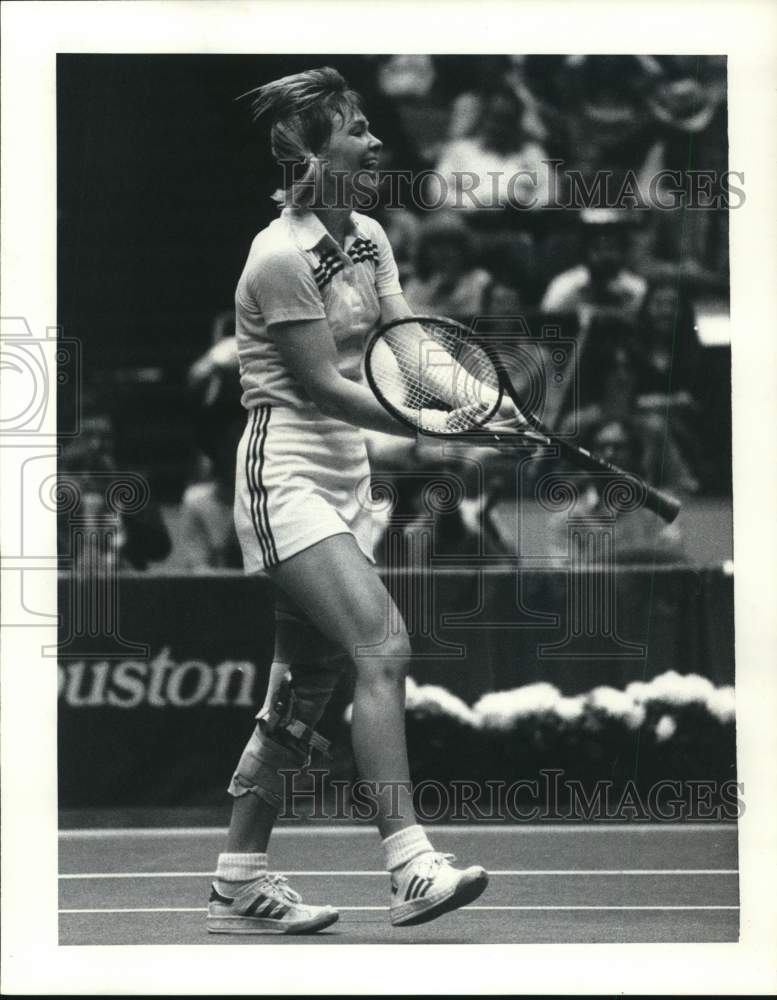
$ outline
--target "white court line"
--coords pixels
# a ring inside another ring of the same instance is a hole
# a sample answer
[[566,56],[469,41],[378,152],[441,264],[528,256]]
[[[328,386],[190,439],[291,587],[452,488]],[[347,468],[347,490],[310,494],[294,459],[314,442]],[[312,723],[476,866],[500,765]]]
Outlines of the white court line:
[[[640,869],[620,870],[598,869],[569,869],[565,870],[488,870],[491,876],[626,876],[659,875],[673,876],[684,875],[738,875],[738,869]],[[88,880],[190,878],[214,878],[215,872],[129,872],[107,873],[68,873],[58,875],[60,880]],[[279,873],[292,877],[386,876],[386,871],[356,870],[287,870]]]
[[[738,905],[553,905],[524,905],[484,906],[472,905],[461,908],[462,910],[483,911],[701,911],[718,910],[725,911],[740,910]],[[171,908],[64,909],[57,911],[63,915],[142,913],[207,913],[207,907]],[[339,906],[337,910],[355,912],[386,912],[390,908],[385,906]]]
[[[568,822],[537,825],[459,824],[438,824],[427,825],[423,828],[430,833],[450,833],[474,834],[494,833],[513,835],[520,831],[521,835],[544,834],[550,831],[572,834],[598,832],[651,833],[670,830],[674,832],[692,833],[701,831],[719,833],[723,831],[737,833],[737,823],[684,823],[680,825],[663,824],[656,826],[644,824],[627,825],[610,822],[586,824]],[[61,840],[130,838],[210,837],[227,835],[227,827],[169,828],[151,828],[81,829],[58,831]],[[278,826],[273,830],[273,837],[288,835],[328,835],[341,836],[364,835],[377,836],[373,826],[366,825]]]

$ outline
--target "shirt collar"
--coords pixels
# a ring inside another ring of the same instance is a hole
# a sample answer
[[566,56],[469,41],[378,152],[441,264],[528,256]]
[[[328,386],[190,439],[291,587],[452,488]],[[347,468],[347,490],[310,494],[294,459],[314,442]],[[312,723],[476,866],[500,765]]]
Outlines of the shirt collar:
[[[288,207],[282,209],[281,215],[287,221],[295,241],[300,248],[307,251],[318,249],[320,245],[329,245],[340,251],[339,246],[317,216],[310,210]],[[352,212],[349,219],[349,228],[346,235],[356,236],[359,232],[358,224]]]

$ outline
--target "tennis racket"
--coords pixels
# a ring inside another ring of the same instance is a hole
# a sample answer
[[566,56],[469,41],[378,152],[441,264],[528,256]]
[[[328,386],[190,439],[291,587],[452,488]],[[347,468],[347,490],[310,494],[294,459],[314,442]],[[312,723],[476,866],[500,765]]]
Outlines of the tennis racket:
[[[560,457],[585,470],[629,481],[643,499],[644,505],[668,523],[675,520],[682,506],[675,498],[649,485],[639,476],[608,463],[553,433],[532,414],[524,412],[505,367],[494,350],[475,341],[471,330],[456,321],[439,317],[411,316],[391,321],[379,328],[369,341],[365,356],[366,378],[376,398],[392,416],[415,431],[434,436],[451,438],[460,437],[501,445],[511,441],[518,446],[541,443],[557,447]],[[526,421],[511,430],[489,430],[488,425],[500,409],[506,394]]]

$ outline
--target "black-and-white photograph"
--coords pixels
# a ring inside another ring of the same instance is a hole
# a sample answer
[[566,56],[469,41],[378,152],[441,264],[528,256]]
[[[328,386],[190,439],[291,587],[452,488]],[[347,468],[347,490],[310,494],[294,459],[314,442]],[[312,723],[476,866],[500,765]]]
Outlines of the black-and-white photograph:
[[[29,640],[45,616],[32,594],[34,567],[55,574],[54,641],[38,652],[56,675],[56,947],[74,961],[92,946],[189,946],[210,957],[222,946],[476,945],[737,944],[743,935],[740,830],[751,804],[742,768],[740,600],[734,564],[735,469],[732,351],[743,332],[732,304],[733,222],[751,198],[747,175],[731,152],[730,57],[677,33],[670,48],[619,44],[611,51],[505,46],[504,51],[378,52],[378,48],[279,51],[56,49],[51,131],[56,181],[51,196],[56,310],[43,330],[8,296],[2,312],[3,379],[15,391],[3,414],[3,458],[22,483],[18,550],[5,542],[5,619]],[[54,555],[30,526],[45,511]]]
[[[728,214],[742,200],[742,180],[728,169],[725,58],[690,56],[61,56],[58,60],[58,325],[80,345],[79,424],[60,452],[61,653],[60,657],[59,799],[64,830],[61,941],[69,943],[195,943],[211,935],[316,935],[314,941],[735,941],[738,931],[733,619]],[[177,853],[185,878],[170,878],[170,842],[158,878],[133,880],[125,855],[146,875],[160,863],[154,824],[205,829]],[[96,870],[94,844],[77,836],[94,814],[109,828]],[[63,424],[77,404],[65,387],[59,396]],[[136,830],[129,842],[109,836],[116,824]]]

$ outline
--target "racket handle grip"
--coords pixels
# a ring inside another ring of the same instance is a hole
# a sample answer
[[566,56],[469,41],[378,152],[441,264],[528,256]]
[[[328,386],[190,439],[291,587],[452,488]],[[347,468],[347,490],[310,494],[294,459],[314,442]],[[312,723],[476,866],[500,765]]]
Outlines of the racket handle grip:
[[560,453],[576,464],[591,471],[608,474],[632,482],[638,490],[643,491],[644,506],[668,523],[672,523],[676,518],[681,508],[680,502],[673,496],[649,485],[641,477],[594,457],[586,449],[576,447],[561,439],[551,437],[552,442],[560,446]]
[[646,493],[645,506],[660,517],[668,524],[672,523],[678,515],[681,509],[681,504],[676,498],[653,487],[648,487]]

